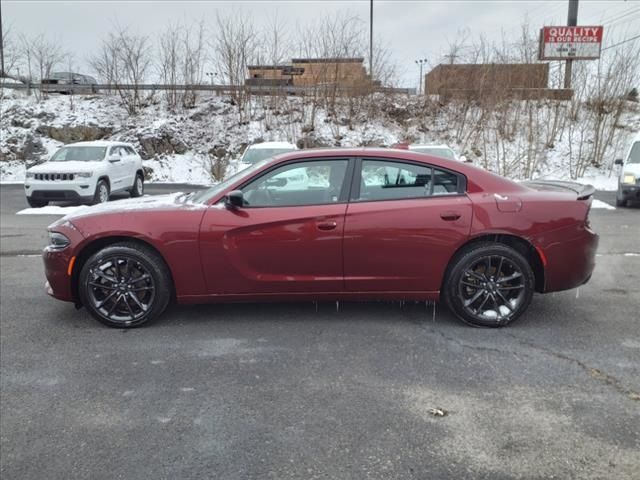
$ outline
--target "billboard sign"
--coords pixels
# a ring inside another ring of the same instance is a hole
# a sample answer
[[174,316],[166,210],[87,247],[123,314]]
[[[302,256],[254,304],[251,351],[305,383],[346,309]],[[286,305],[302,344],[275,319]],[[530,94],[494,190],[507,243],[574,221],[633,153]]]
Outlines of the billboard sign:
[[596,59],[600,58],[600,53],[603,34],[603,26],[546,26],[541,29],[539,60]]

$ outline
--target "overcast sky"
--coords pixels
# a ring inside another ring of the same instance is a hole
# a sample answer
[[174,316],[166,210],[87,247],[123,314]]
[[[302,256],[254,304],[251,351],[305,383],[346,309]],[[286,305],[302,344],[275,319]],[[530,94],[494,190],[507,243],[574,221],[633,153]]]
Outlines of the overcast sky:
[[[107,34],[115,22],[130,27],[136,32],[153,36],[158,33],[170,22],[181,19],[188,23],[201,20],[213,24],[216,12],[227,13],[241,11],[252,16],[256,26],[261,26],[277,11],[278,15],[295,33],[299,25],[324,14],[341,13],[359,16],[368,26],[369,0],[321,1],[238,1],[234,2],[212,1],[56,1],[2,0],[2,17],[4,28],[9,28],[13,34],[22,33],[33,35],[41,33],[60,42],[66,50],[73,52],[77,64],[86,69],[85,60],[98,48],[102,37]],[[507,36],[517,35],[520,26],[526,15],[535,29],[545,25],[566,25],[568,0],[527,1],[523,0],[500,1],[464,0],[457,1],[427,0],[410,1],[400,0],[390,1],[374,0],[374,35],[389,47],[400,70],[400,82],[406,86],[416,86],[418,79],[418,67],[413,63],[416,58],[427,58],[432,65],[440,63],[449,41],[454,39],[458,31],[466,28],[473,37],[483,34],[490,39],[499,39],[503,30]],[[640,33],[640,0],[580,0],[578,23],[584,25],[605,24],[605,45]]]

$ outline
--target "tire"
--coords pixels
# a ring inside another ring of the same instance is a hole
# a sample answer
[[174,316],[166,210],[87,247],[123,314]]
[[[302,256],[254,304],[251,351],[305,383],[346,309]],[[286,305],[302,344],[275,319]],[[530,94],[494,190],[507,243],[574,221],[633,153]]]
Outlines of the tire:
[[93,199],[91,203],[93,205],[108,202],[110,193],[109,184],[104,180],[99,180],[97,183],[96,188]]
[[502,327],[517,319],[529,307],[535,288],[535,278],[531,267],[522,254],[507,245],[488,242],[484,242],[473,245],[457,254],[453,259],[445,279],[443,291],[446,302],[453,313],[464,322],[477,327]]
[[27,197],[27,201],[28,205],[32,208],[41,208],[48,205],[49,201],[43,200],[33,199],[29,197]]
[[142,175],[137,173],[134,183],[133,187],[130,190],[130,196],[136,198],[134,197],[139,197],[143,195],[144,193],[144,180]]
[[172,295],[172,281],[168,268],[160,255],[149,247],[131,242],[121,242],[106,247],[95,253],[84,263],[78,278],[78,289],[80,301],[95,319],[110,327],[121,328],[131,328],[138,327],[155,319],[164,312]]
[[615,201],[616,207],[626,207],[628,203],[627,200],[623,199],[618,199],[620,198],[616,197],[616,203]]

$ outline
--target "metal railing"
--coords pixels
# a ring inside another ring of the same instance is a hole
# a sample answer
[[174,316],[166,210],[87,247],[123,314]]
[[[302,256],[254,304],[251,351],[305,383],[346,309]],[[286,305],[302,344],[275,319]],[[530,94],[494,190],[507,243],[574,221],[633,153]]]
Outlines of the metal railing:
[[127,84],[51,84],[29,83],[8,83],[0,82],[0,88],[19,90],[35,90],[50,93],[64,92],[69,93],[89,93],[127,91],[133,90],[144,91],[207,91],[219,94],[228,94],[240,92],[263,95],[306,95],[324,92],[334,92],[342,94],[362,94],[374,92],[414,95],[416,92],[415,88],[398,88],[377,86],[370,88],[359,86],[343,86],[327,85],[307,86],[303,87],[295,86],[249,85],[226,85],[196,84],[192,85],[184,84],[141,84],[137,85]]

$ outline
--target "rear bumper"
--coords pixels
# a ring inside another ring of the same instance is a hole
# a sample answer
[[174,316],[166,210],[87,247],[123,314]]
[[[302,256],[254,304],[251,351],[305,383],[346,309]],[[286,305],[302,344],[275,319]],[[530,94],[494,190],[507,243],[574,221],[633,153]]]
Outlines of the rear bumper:
[[588,282],[594,270],[597,249],[599,241],[599,236],[584,225],[576,225],[557,230],[546,234],[537,239],[540,243],[536,243],[542,250],[546,258],[544,292],[550,292],[566,290],[578,287]]

